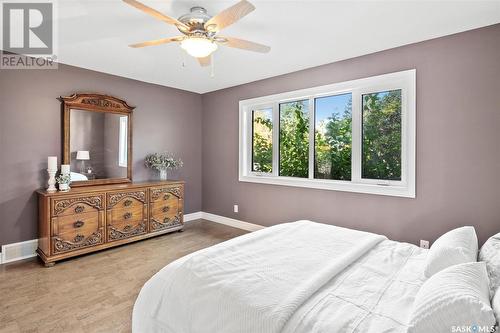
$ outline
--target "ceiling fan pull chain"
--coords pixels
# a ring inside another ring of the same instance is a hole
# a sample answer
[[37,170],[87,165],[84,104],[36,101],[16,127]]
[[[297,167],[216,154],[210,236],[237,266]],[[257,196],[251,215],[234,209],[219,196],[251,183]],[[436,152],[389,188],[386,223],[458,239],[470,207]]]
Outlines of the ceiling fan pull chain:
[[185,52],[182,52],[182,60],[181,64],[182,68],[186,68],[186,56]]
[[214,55],[213,53],[209,56],[211,56],[211,68],[210,77],[213,78],[215,77],[215,71],[214,67],[215,67],[214,59]]

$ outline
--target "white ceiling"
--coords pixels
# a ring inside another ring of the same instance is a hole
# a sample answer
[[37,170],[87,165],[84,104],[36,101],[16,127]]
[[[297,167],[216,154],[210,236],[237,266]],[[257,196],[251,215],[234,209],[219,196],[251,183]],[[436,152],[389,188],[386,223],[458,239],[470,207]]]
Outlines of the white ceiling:
[[[200,67],[195,59],[186,55],[176,43],[139,49],[128,48],[128,44],[166,37],[180,35],[176,28],[153,18],[118,0],[99,1],[79,0],[59,0],[57,16],[58,22],[58,62],[167,86],[203,93],[378,51],[493,24],[500,22],[500,1],[321,1],[249,0],[258,8],[235,24],[225,29],[221,34],[245,39],[269,45],[273,48],[268,55],[221,47],[215,53],[215,77],[210,77],[210,69]],[[155,1],[143,0],[145,4],[174,17],[187,13],[190,7],[196,5],[204,6],[212,16],[238,1],[192,0]]]

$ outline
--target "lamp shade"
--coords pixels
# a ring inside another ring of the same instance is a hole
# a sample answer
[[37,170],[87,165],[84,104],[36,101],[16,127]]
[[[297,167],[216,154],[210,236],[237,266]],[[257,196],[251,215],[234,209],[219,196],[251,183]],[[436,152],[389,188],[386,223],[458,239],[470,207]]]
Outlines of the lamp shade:
[[76,159],[79,160],[90,160],[89,151],[77,151]]
[[217,49],[217,44],[210,40],[206,38],[196,37],[191,37],[184,39],[181,43],[181,47],[189,54],[194,57],[203,58],[208,56]]

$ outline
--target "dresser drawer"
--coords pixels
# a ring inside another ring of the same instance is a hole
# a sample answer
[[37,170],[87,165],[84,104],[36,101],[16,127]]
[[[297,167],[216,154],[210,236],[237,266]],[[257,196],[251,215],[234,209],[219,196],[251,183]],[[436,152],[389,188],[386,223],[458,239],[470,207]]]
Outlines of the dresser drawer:
[[179,227],[183,225],[183,216],[182,212],[183,208],[183,189],[182,185],[177,185],[173,186],[169,186],[154,188],[150,189],[150,215],[149,228],[150,232],[155,232],[169,229]]
[[126,192],[109,193],[107,197],[107,225],[106,229],[107,241],[109,242],[132,237],[143,234],[147,232],[148,207],[147,202],[147,190],[138,190],[140,191]]
[[99,214],[97,211],[88,213],[76,214],[70,215],[53,218],[52,229],[52,234],[55,236],[73,232],[84,232],[90,230],[96,230],[99,226]]
[[165,215],[158,215],[150,217],[150,232],[155,232],[183,226],[183,216],[181,212],[180,212],[172,216],[164,214]]
[[183,187],[179,185],[174,186],[169,186],[153,188],[150,189],[150,203],[164,202],[168,202],[172,200],[181,200],[183,197]]
[[102,221],[101,213],[95,212],[91,212],[89,213],[52,218],[52,249],[54,254],[76,250],[82,248],[99,244],[103,244],[104,240],[101,219]]
[[130,209],[114,209],[108,212],[107,237],[107,241],[109,242],[132,237],[143,234],[147,232],[147,205]]
[[154,216],[174,216],[178,213],[179,209],[179,200],[175,197],[172,198],[163,202],[158,201],[150,204],[151,208],[151,215]]
[[51,200],[51,216],[55,217],[58,216],[65,216],[79,214],[83,214],[91,212],[96,212],[100,210],[104,209],[104,195],[87,195],[83,196],[77,196],[66,198],[59,198]]
[[137,220],[135,221],[121,221],[116,223],[112,225],[107,225],[107,241],[112,242],[117,240],[124,239],[147,233],[147,224],[145,220]]
[[123,222],[129,222],[141,221],[147,219],[147,205],[139,205],[141,206],[136,206],[129,208],[112,209],[107,211],[107,224],[112,225],[117,224]]
[[147,189],[139,189],[141,190],[128,191],[112,192],[107,194],[107,209],[131,209],[135,208],[140,207],[147,203]]

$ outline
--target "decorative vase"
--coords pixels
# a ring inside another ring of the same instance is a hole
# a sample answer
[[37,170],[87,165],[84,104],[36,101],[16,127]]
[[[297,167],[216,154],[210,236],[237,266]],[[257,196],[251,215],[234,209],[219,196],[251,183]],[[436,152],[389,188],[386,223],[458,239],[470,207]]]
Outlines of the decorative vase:
[[61,192],[65,192],[69,191],[70,187],[69,189],[69,184],[67,183],[59,183],[59,189]]
[[167,180],[167,169],[161,169],[159,170],[160,172],[160,180]]
[[56,192],[57,190],[55,186],[56,184],[56,178],[55,178],[57,171],[57,169],[53,170],[49,169],[47,169],[47,171],[49,175],[48,185],[47,192]]

